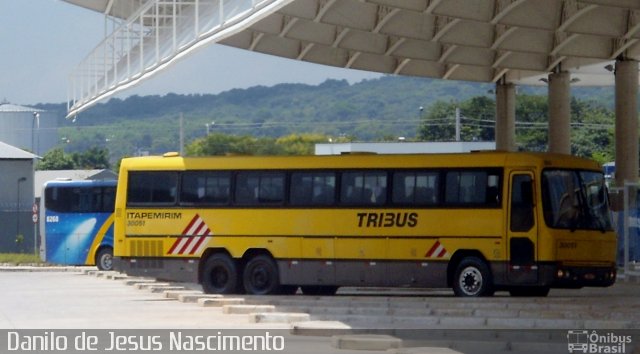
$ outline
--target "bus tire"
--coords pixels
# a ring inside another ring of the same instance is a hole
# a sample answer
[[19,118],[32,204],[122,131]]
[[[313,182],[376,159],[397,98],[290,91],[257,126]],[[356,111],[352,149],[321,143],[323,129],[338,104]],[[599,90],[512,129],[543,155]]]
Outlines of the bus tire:
[[204,292],[208,294],[232,294],[236,292],[238,284],[238,274],[236,264],[228,255],[221,253],[216,253],[207,258],[202,269],[202,281],[201,281]]
[[245,265],[243,275],[243,283],[246,293],[252,295],[267,295],[280,294],[281,287],[279,278],[279,274],[277,266],[274,260],[269,255],[260,254],[250,259]]
[[109,271],[113,269],[113,249],[110,247],[104,247],[98,251],[95,257],[95,263],[98,269],[105,271]]
[[549,294],[550,288],[543,286],[524,286],[522,287],[513,287],[509,289],[510,295],[514,297],[545,297]]
[[491,273],[486,263],[482,260],[476,257],[467,257],[460,262],[456,268],[453,284],[453,289],[456,296],[467,297],[471,297],[492,296],[494,292]]
[[335,286],[302,286],[301,289],[303,294],[306,295],[329,296],[335,295],[339,287]]

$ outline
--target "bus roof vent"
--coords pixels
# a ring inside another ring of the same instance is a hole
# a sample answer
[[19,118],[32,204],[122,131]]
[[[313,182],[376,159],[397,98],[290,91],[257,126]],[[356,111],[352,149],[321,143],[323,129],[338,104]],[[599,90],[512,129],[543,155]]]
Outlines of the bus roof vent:
[[177,152],[168,152],[164,154],[163,153],[163,157],[177,157],[181,155]]

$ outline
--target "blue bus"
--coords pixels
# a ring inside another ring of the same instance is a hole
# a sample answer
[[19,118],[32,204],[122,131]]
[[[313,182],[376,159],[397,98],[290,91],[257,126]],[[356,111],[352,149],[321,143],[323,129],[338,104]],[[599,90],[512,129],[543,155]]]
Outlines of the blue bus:
[[65,181],[57,180],[45,182],[41,202],[41,221],[40,225],[41,249],[41,258],[48,263],[66,265],[95,265],[101,270],[111,270],[113,253],[113,217],[116,189],[116,181],[92,181],[88,180],[76,181]]

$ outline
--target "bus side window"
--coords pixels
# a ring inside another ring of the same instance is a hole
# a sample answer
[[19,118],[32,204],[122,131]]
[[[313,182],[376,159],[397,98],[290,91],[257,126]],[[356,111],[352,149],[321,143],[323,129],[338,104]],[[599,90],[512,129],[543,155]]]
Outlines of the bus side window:
[[402,171],[394,173],[393,178],[392,203],[397,204],[422,205],[435,205],[438,203],[439,175],[439,171]]
[[129,172],[128,195],[128,205],[142,205],[159,204],[166,205],[175,203],[177,196],[176,194],[178,174],[173,172],[160,172],[162,171],[140,172]]
[[188,171],[183,173],[182,178],[180,201],[182,204],[189,205],[208,204],[225,205],[229,202],[230,196],[230,174],[225,172],[195,171]]
[[478,169],[471,169],[469,170],[454,170],[446,172],[445,183],[445,204],[456,207],[468,207],[475,206],[495,208],[500,207],[500,172],[493,169],[488,169],[484,170]]
[[386,197],[387,179],[386,172],[380,171],[356,171],[352,172],[343,172],[342,178],[340,202],[344,204],[363,205],[381,205],[386,203]]
[[237,174],[236,180],[235,203],[241,205],[262,205],[283,203],[284,199],[284,187],[285,177],[284,173],[278,172],[241,172]]
[[113,212],[114,210],[115,204],[115,200],[116,188],[114,187],[104,187],[103,190],[103,198],[102,211],[105,212]]
[[514,232],[524,232],[529,230],[534,226],[533,205],[533,189],[531,177],[528,175],[514,175],[512,182],[511,207],[511,224],[510,229]]
[[333,204],[335,197],[335,174],[332,172],[295,172],[291,174],[290,193],[290,203],[293,205],[305,206],[324,205],[329,205]]

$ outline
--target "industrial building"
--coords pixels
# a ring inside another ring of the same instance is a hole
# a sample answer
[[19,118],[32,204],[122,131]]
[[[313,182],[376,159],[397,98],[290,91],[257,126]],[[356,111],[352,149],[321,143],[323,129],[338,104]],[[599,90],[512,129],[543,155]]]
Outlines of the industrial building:
[[34,167],[37,156],[16,147],[0,142],[0,191],[0,238],[0,253],[31,253],[36,251],[35,228],[32,218],[34,198]]
[[468,142],[457,141],[453,142],[390,142],[368,143],[362,142],[317,144],[315,144],[315,155],[338,155],[348,153],[365,153],[388,154],[404,154],[427,153],[458,153],[476,151],[495,150],[495,142]]

